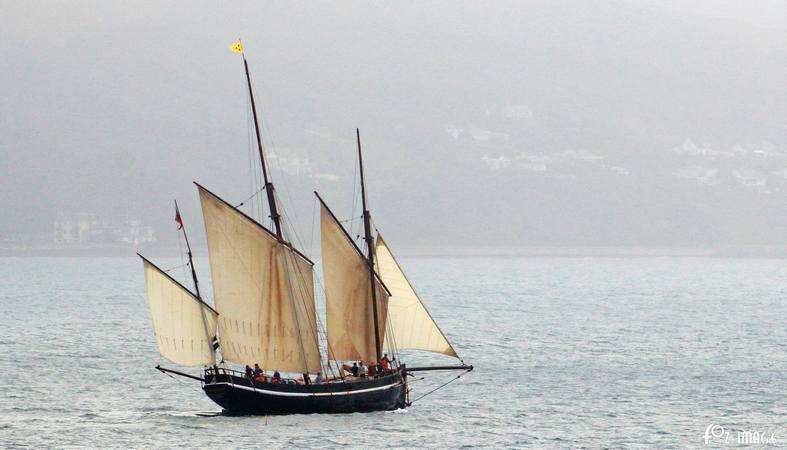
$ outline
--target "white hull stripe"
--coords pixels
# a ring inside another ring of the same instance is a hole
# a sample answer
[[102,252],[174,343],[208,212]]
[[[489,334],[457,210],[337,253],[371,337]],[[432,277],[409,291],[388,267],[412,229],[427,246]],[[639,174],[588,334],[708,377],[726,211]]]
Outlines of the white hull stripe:
[[266,390],[242,385],[223,382],[213,383],[208,385],[224,385],[268,395],[294,397],[327,396],[349,395],[369,392],[390,389],[402,385],[402,383],[398,382],[394,384],[370,388],[349,391],[327,392],[302,393],[298,392],[287,392]]

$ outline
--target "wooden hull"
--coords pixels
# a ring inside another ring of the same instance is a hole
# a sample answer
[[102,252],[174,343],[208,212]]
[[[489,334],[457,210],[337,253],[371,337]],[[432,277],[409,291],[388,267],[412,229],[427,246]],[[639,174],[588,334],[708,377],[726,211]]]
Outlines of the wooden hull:
[[231,414],[258,414],[263,415],[366,412],[392,410],[406,407],[407,385],[403,372],[395,372],[386,376],[368,380],[310,385],[277,384],[253,382],[245,378],[221,374],[211,378],[202,386],[205,393],[215,402],[224,408],[225,412]]

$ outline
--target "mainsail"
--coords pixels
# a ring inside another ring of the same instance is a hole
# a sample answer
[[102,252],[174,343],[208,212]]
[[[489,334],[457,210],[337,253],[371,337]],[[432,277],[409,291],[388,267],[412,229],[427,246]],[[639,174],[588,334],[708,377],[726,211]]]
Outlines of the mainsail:
[[[325,288],[328,343],[329,358],[335,360],[353,360],[376,361],[377,357],[371,294],[370,272],[365,258],[324,203],[321,203],[321,226],[322,260]],[[388,293],[379,280],[376,280],[379,339],[382,343],[385,328]]]
[[388,316],[390,335],[398,349],[413,349],[434,352],[456,357],[457,354],[423,304],[380,234],[377,234],[375,249],[376,265],[379,274],[391,294],[388,303]]
[[221,315],[218,322],[223,360],[250,365],[258,362],[264,369],[301,373],[315,373],[321,371],[314,297],[312,263],[289,245],[282,242],[271,232],[206,189],[197,185],[202,206],[209,252],[215,304]]
[[174,363],[189,366],[197,366],[215,364],[215,357],[212,342],[216,330],[217,312],[156,266],[143,257],[146,286],[155,337],[161,355]]

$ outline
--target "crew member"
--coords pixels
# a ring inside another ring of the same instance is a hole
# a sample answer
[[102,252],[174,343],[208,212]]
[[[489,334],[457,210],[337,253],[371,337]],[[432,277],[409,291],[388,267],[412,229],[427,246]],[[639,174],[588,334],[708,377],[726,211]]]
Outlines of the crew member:
[[351,371],[354,377],[358,377],[359,375],[359,368],[356,362],[353,362],[353,367],[352,365]]
[[379,362],[383,370],[384,371],[388,371],[392,360],[388,358],[388,357],[387,353],[385,353]]

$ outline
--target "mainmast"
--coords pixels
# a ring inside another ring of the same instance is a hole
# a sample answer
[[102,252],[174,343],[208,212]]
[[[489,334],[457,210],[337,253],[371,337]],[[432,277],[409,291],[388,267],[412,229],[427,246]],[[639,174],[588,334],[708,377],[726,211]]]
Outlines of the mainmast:
[[239,48],[242,56],[246,75],[252,110],[261,165],[265,184],[264,188],[266,192],[268,202],[271,212],[270,217],[274,223],[276,235],[279,241],[283,241],[280,219],[276,201],[273,183],[270,181],[265,160],[264,151],[258,121],[258,117],[253,92],[248,65],[241,45]]
[[367,207],[367,200],[366,196],[360,137],[358,127],[356,131],[360,172],[364,228],[364,239],[367,245],[367,264],[369,271],[373,317],[375,340],[375,345],[377,361],[382,360],[379,330],[377,304],[377,298],[374,267],[374,242],[371,231],[371,222],[370,213]]
[[195,269],[193,262],[192,253],[189,242],[186,232],[184,224],[180,215],[179,209],[176,200],[174,200],[176,211],[176,221],[180,229],[183,233],[187,247],[187,252],[189,260],[189,264],[194,284],[195,293],[197,298],[201,299],[201,297],[198,285],[198,281]]

